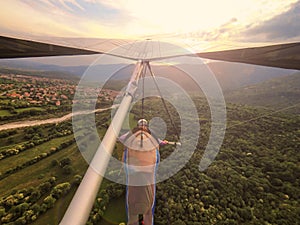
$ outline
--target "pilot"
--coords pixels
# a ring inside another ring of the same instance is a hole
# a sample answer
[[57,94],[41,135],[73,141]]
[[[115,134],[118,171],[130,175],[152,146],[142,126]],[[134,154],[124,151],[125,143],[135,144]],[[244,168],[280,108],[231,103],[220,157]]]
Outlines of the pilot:
[[132,131],[122,135],[119,139],[124,145],[123,161],[125,166],[126,182],[127,186],[126,191],[126,208],[128,225],[138,225],[142,224],[146,225],[150,225],[154,224],[153,217],[154,217],[155,195],[155,184],[157,167],[160,160],[159,149],[160,146],[168,144],[168,140],[161,140],[155,137],[155,136],[148,127],[148,121],[144,119],[140,119],[137,124],[137,125]]

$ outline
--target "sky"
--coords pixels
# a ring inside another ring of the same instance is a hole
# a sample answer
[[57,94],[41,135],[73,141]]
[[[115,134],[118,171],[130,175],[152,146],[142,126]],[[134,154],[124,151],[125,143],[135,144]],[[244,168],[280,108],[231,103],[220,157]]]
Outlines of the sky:
[[17,36],[43,36],[76,37],[117,38],[145,38],[149,37],[160,38],[185,38],[208,41],[266,42],[298,41],[300,36],[300,1],[294,0],[229,0],[223,1],[215,0],[138,0],[21,0],[0,1],[0,31],[2,35]]

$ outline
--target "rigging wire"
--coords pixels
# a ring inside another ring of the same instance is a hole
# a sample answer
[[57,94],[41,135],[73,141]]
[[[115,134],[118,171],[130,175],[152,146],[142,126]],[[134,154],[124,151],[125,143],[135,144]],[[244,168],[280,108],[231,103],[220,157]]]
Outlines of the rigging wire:
[[[142,119],[144,119],[144,100],[145,98],[144,93],[144,89],[145,77],[147,68],[148,67],[144,66],[143,71],[141,75],[142,81],[142,110],[141,108],[142,114],[141,112],[142,116]],[[143,130],[141,130],[141,147],[143,147]]]
[[143,71],[142,75],[141,79],[142,77],[142,106],[141,110],[142,118],[144,118],[144,107],[145,93],[144,88],[145,90],[145,76],[147,67],[144,67],[144,71]]
[[151,76],[153,79],[155,85],[162,101],[164,107],[167,113],[174,130],[175,130],[176,136],[179,142],[180,138],[179,133],[175,125],[174,121],[170,112],[169,111],[165,101],[159,88],[158,84],[156,80],[153,72],[150,66],[149,62],[147,62],[147,66],[151,75]]

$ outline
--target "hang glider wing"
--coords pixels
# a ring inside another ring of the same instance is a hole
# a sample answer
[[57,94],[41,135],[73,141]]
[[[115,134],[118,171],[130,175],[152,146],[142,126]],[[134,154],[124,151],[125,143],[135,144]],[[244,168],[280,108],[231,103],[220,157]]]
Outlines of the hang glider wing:
[[[53,38],[50,40],[40,41],[36,41],[0,36],[0,58],[16,58],[33,57],[56,56],[76,55],[99,54],[104,53],[129,59],[137,60],[141,57],[150,61],[153,60],[159,60],[167,58],[171,58],[177,56],[192,55],[179,52],[173,52],[169,45],[165,50],[158,42],[152,41],[148,46],[144,43],[133,42],[128,40],[106,39],[70,38]],[[294,43],[282,44],[259,47],[255,47],[230,50],[196,53],[197,56],[209,59],[243,63],[282,68],[300,70],[300,42]],[[115,54],[110,51],[116,47],[120,47],[116,54]],[[157,55],[153,54],[153,49],[157,48]],[[151,48],[152,52],[145,52]],[[129,46],[125,44],[133,43]]]
[[0,36],[0,58],[13,58],[36,57],[53,56],[72,55],[80,55],[95,54],[100,52],[88,50],[78,48],[68,47],[52,44],[46,43],[27,40],[8,37]]
[[300,70],[300,42],[296,43],[292,43],[275,45],[260,47],[246,48],[233,50],[210,52],[196,53],[200,57],[216,60],[245,63],[266,66],[277,67],[289,69],[293,69]]

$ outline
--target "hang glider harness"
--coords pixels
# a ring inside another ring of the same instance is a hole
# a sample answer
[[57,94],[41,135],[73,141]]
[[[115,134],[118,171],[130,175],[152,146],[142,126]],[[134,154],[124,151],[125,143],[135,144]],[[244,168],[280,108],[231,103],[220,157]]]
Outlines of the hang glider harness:
[[[124,153],[124,158],[126,178],[126,206],[127,220],[129,225],[135,225],[154,224],[153,220],[154,216],[155,200],[156,189],[155,184],[157,167],[160,160],[160,155],[158,150],[159,142],[155,135],[142,130],[140,130],[128,136],[125,141],[126,146]],[[142,96],[141,115],[144,119],[145,84],[144,83],[147,70],[147,67],[152,77],[161,100],[178,139],[179,141],[179,135],[172,116],[169,111],[166,103],[163,97],[153,72],[148,61],[146,64],[142,71],[140,78],[142,81]],[[146,183],[140,186],[136,186],[135,182],[142,181]],[[170,144],[179,144],[179,142],[170,142]]]

